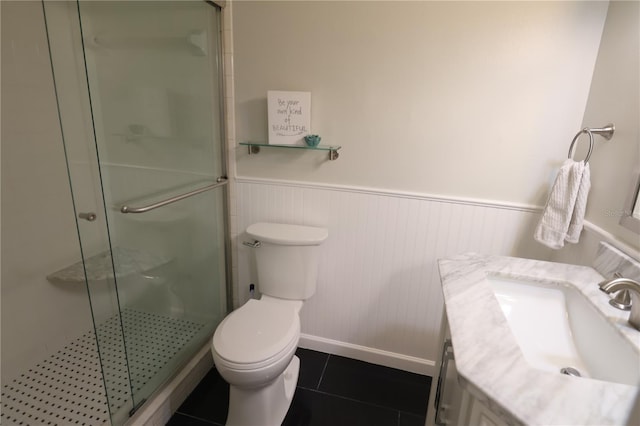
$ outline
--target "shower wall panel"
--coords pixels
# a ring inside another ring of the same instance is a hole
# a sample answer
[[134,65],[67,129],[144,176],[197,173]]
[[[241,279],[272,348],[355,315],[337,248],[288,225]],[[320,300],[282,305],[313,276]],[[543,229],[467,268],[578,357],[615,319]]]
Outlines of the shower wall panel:
[[85,284],[56,285],[46,280],[48,275],[81,259],[57,111],[42,10],[40,2],[1,2],[2,6],[2,174],[1,178],[2,186],[2,295],[2,385],[6,384],[27,367],[39,361],[43,354],[59,349],[60,344],[85,332],[92,328]]

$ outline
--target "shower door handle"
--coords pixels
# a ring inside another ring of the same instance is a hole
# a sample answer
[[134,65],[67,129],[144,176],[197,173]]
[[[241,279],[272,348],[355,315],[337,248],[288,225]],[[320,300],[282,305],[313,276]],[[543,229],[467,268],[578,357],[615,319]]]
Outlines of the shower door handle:
[[92,222],[96,220],[97,216],[94,212],[88,212],[84,213],[79,213],[78,216],[81,219],[88,220],[86,221]]
[[166,205],[171,204],[198,194],[223,186],[228,183],[228,179],[224,176],[216,178],[216,183],[170,198],[147,206],[135,207],[124,205],[120,208],[120,213],[144,213]]

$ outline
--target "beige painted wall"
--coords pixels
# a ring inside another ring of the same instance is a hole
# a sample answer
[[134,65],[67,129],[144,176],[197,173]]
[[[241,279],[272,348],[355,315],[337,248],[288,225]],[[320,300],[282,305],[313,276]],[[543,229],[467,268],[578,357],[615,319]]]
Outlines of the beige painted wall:
[[590,162],[592,178],[592,186],[586,215],[586,219],[624,241],[637,250],[640,249],[640,237],[619,225],[619,221],[631,189],[631,183],[640,171],[640,2],[615,1],[610,4],[583,122],[583,126],[598,127],[610,122],[616,123],[616,131],[611,142],[597,137],[595,150]]
[[257,156],[248,156],[243,146],[236,150],[238,176],[326,183],[538,205],[543,205],[558,165],[566,158],[569,142],[581,125],[607,8],[607,2],[234,2],[234,50],[237,141],[266,141],[266,90],[300,90],[312,92],[312,131],[321,135],[325,143],[343,145],[340,160],[329,163],[321,153],[265,149]]

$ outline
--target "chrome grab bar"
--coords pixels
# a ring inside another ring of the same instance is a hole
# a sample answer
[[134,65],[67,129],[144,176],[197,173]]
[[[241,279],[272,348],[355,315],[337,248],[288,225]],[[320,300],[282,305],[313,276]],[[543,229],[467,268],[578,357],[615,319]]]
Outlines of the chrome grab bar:
[[229,182],[226,177],[220,177],[216,179],[216,183],[167,199],[150,205],[139,207],[131,207],[124,204],[120,209],[120,213],[144,213],[155,209],[184,199],[225,185]]

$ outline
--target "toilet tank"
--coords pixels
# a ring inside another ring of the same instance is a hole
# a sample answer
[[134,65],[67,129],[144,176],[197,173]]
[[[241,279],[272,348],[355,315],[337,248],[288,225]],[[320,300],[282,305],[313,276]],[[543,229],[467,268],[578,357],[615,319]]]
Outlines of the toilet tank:
[[254,249],[258,276],[259,289],[262,294],[284,299],[305,300],[311,297],[315,293],[316,287],[320,245],[328,236],[328,230],[324,228],[285,224],[269,223],[257,223],[249,226],[246,231],[249,236],[261,243],[260,247]]

